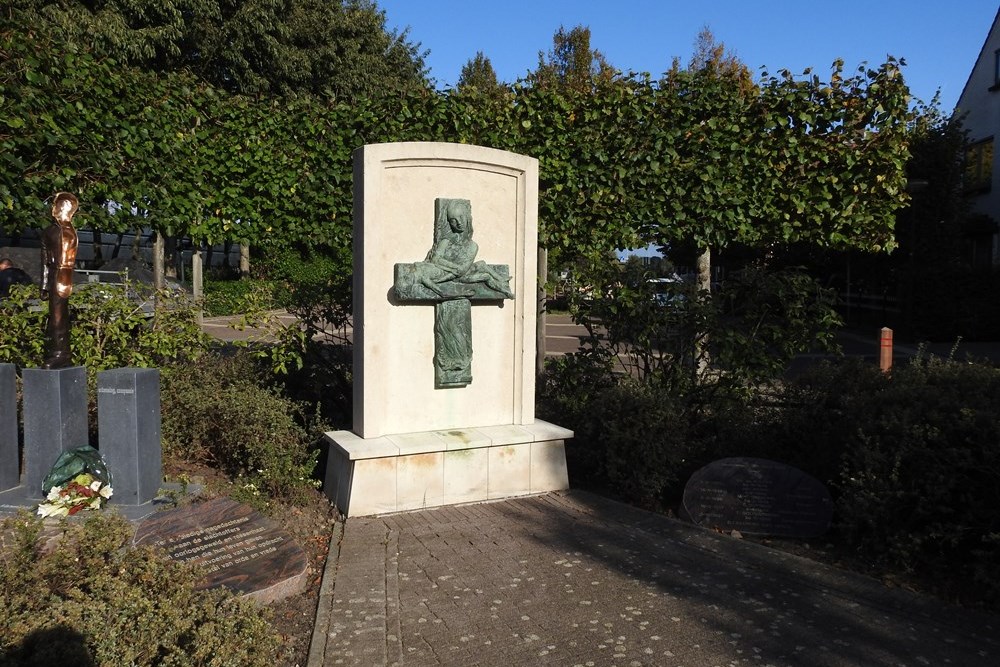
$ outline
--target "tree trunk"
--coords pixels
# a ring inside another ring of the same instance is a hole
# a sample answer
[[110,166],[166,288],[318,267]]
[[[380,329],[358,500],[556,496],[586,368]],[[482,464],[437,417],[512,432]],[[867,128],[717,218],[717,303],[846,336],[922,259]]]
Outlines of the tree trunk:
[[163,237],[161,233],[157,232],[155,234],[153,248],[153,282],[155,290],[161,290],[165,287],[164,272],[164,264],[165,246]]
[[249,278],[250,274],[250,245],[247,243],[240,243],[240,257],[239,266],[240,276],[243,277]]
[[97,230],[92,230],[92,241],[93,253],[92,268],[99,269],[103,263],[103,259],[102,236],[101,232]]
[[124,237],[124,233],[118,233],[114,247],[112,251],[112,255],[111,259],[115,259],[119,256]]
[[[700,293],[700,298],[711,299],[711,248],[706,246],[698,256],[696,261],[697,279],[697,286]],[[695,346],[696,370],[698,377],[702,377],[708,369],[710,360],[707,348],[708,342],[708,335],[701,331]]]
[[177,279],[179,275],[178,272],[178,247],[177,238],[173,236],[164,237],[164,273],[166,277]]
[[192,288],[193,296],[197,304],[196,317],[196,321],[199,326],[202,324],[203,318],[202,302],[203,300],[203,269],[201,243],[193,240],[192,249]]

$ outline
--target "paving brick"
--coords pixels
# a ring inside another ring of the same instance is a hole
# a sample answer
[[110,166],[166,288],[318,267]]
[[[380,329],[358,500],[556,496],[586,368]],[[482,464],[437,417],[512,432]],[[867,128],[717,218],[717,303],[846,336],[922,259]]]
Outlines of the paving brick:
[[347,519],[339,555],[332,549],[326,576],[334,580],[333,594],[324,599],[327,622],[325,650],[311,652],[310,667],[340,664],[424,666],[479,665],[683,665],[687,667],[718,665],[846,665],[949,664],[973,667],[1000,664],[1000,617],[949,607],[931,599],[881,586],[878,582],[580,492],[572,491],[475,505],[440,508],[373,518]]

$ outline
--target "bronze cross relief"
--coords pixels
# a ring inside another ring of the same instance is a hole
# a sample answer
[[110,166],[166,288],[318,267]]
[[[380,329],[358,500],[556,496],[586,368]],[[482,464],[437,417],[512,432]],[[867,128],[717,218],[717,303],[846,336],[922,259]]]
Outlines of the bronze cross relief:
[[494,303],[515,298],[509,287],[509,265],[488,264],[475,258],[479,247],[472,239],[472,217],[470,199],[436,198],[434,243],[423,262],[397,263],[394,267],[394,295],[401,304],[435,304],[435,349],[434,360],[436,388],[464,387],[471,383],[472,339],[471,307],[473,303]]

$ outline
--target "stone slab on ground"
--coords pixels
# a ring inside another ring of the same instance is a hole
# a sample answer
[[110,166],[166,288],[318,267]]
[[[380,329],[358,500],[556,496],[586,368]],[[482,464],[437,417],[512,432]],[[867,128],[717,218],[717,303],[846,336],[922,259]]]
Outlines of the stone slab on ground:
[[875,580],[633,508],[578,490],[501,501],[346,520],[338,555],[334,544],[323,583],[334,580],[324,627],[318,626],[309,666],[334,665],[642,665],[700,667],[716,665],[832,666],[945,665],[984,667],[1000,664],[1000,617],[953,607],[931,598],[884,586]]
[[825,486],[818,480],[797,468],[775,461],[749,457],[732,457],[715,461],[696,471],[685,486],[683,497],[683,508],[689,518],[699,525],[729,532],[735,530],[749,534],[805,538],[819,536],[828,530],[833,514],[833,501]]
[[263,602],[275,601],[301,592],[307,584],[308,561],[304,552],[285,531],[250,507],[227,498],[219,498],[155,514],[141,522],[132,541],[136,545],[146,544],[162,548],[175,560],[203,565],[208,572],[202,588],[223,586]]

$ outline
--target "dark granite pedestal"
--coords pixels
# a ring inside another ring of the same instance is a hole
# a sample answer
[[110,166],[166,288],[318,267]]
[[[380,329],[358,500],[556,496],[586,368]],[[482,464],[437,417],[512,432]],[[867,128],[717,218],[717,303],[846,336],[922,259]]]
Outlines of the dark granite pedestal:
[[162,483],[160,396],[158,370],[145,368],[121,368],[98,373],[98,422],[99,450],[112,475],[114,493],[109,502],[113,505],[140,505],[152,501],[157,495]]
[[[82,366],[55,370],[27,369],[23,370],[24,412],[24,475],[19,486],[19,473],[14,365],[0,363],[0,516],[36,506],[45,496],[42,481],[62,452],[88,443],[86,371]],[[173,505],[172,495],[199,494],[201,486],[162,482],[159,372],[154,369],[122,368],[98,373],[98,416],[99,450],[112,475],[113,494],[105,511],[117,511],[134,522]]]
[[24,369],[22,373],[23,386],[24,440],[24,472],[23,485],[29,497],[45,497],[42,482],[59,456],[64,451],[88,444],[87,403],[87,376],[85,368],[77,366],[59,369]]
[[20,480],[20,466],[18,446],[18,427],[16,397],[16,374],[14,364],[0,364],[0,492],[17,487]]

